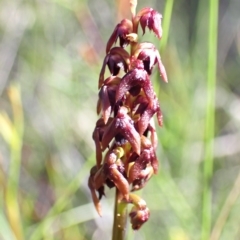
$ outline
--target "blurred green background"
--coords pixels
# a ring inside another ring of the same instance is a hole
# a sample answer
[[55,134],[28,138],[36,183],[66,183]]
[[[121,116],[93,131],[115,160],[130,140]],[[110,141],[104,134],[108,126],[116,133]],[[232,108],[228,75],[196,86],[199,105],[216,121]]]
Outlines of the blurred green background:
[[[96,214],[87,185],[89,170],[95,161],[94,144],[91,137],[97,118],[96,111],[98,76],[105,53],[105,45],[116,24],[122,19],[130,16],[129,8],[122,1],[102,0],[0,0],[0,176],[0,239],[6,240],[23,239],[67,240],[111,239],[114,192],[108,190],[102,201],[103,217],[101,218]],[[155,43],[161,50],[162,59],[168,74],[169,84],[162,83],[156,70],[152,78],[159,98],[164,117],[164,126],[157,129],[159,139],[158,156],[161,163],[161,170],[139,194],[145,199],[151,212],[150,220],[138,231],[134,232],[128,227],[128,239],[142,240],[147,239],[180,240],[200,239],[204,227],[202,222],[203,192],[208,191],[212,193],[211,208],[208,212],[211,229],[208,239],[217,240],[240,239],[240,87],[240,0],[219,0],[218,31],[217,57],[217,66],[215,104],[213,167],[208,180],[204,174],[205,130],[208,85],[209,25],[209,1],[191,0],[138,0],[138,9],[149,5],[163,14],[164,36],[160,43],[148,30],[142,39]],[[210,189],[204,190],[206,182]]]

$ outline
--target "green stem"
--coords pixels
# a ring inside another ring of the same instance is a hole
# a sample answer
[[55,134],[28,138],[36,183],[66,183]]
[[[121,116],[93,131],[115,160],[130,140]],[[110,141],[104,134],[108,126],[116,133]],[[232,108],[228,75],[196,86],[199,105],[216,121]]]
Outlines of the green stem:
[[240,195],[240,172],[239,172],[237,177],[231,190],[228,195],[224,204],[221,210],[214,226],[211,235],[210,240],[219,240],[221,236],[222,231],[226,223],[231,211],[236,203],[236,202]]
[[211,189],[211,182],[213,169],[213,165],[214,153],[213,154],[214,146],[214,135],[215,113],[215,102],[216,80],[217,52],[218,21],[218,0],[210,0],[209,11],[209,27],[208,50],[208,63],[207,86],[207,100],[206,113],[204,150],[205,148],[204,163],[203,182],[204,186],[203,195],[202,221],[202,240],[210,239],[209,238],[211,227],[212,215],[211,202],[212,198]]
[[117,188],[116,189],[115,201],[114,212],[114,219],[112,235],[112,240],[124,240],[126,232],[127,214],[127,204],[120,201],[119,198],[119,192]]
[[23,135],[24,123],[22,107],[20,92],[19,86],[11,86],[9,89],[9,97],[11,102],[13,113],[13,121],[10,126],[11,126],[11,130],[9,136],[8,142],[10,147],[10,157],[8,178],[7,182],[7,186],[5,194],[6,210],[8,216],[9,222],[15,235],[16,239],[20,240],[24,238],[23,235],[23,231],[19,204],[18,199],[18,189],[20,172],[21,160],[21,155]]
[[[165,4],[163,15],[162,25],[163,33],[162,39],[160,41],[160,51],[161,55],[164,51],[168,40],[169,35],[169,31],[170,27],[172,13],[174,2],[174,0],[167,0]],[[160,87],[159,80],[155,81],[154,82],[154,87],[156,90],[157,96],[161,95],[160,94]]]
[[92,163],[92,160],[93,156],[90,157],[90,158],[86,160],[78,174],[74,177],[72,181],[65,187],[65,190],[61,197],[60,197],[49,211],[45,217],[34,229],[35,230],[28,231],[33,233],[28,238],[28,239],[33,240],[38,240],[49,234],[51,227],[54,222],[54,218],[53,216],[58,214],[58,213],[62,212],[69,202],[69,198],[79,189],[79,187],[83,181],[87,176],[86,177],[87,170],[89,170]]
[[170,24],[171,20],[172,12],[174,1],[175,0],[167,0],[165,4],[165,6],[163,16],[162,29],[163,27],[163,36],[161,40],[160,51],[161,53],[163,49],[164,50],[168,39]]

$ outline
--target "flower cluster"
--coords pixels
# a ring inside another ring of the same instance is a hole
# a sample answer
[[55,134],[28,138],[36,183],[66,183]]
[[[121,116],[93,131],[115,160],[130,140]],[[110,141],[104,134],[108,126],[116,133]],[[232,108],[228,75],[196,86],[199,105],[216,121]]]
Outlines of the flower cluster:
[[[96,148],[96,164],[91,170],[88,184],[91,191],[93,201],[98,212],[101,216],[100,200],[104,194],[104,186],[106,185],[110,188],[115,187],[119,190],[122,202],[133,204],[133,207],[129,215],[131,219],[132,229],[139,229],[143,223],[147,221],[149,217],[149,211],[144,200],[131,192],[142,189],[154,173],[155,175],[158,171],[158,161],[156,156],[157,138],[153,118],[156,114],[158,123],[161,127],[163,123],[163,118],[158,99],[154,91],[150,78],[154,66],[156,65],[160,73],[162,79],[167,83],[167,76],[158,51],[152,43],[147,42],[139,43],[137,34],[139,24],[144,35],[146,27],[160,39],[162,35],[161,20],[163,16],[151,8],[144,8],[135,15],[131,21],[127,19],[122,20],[115,28],[106,46],[106,54],[99,77],[99,99],[97,105],[97,112],[100,116],[93,133],[93,138]],[[105,77],[107,67],[111,76]],[[125,48],[130,44],[130,54]],[[116,45],[118,41],[119,46]]]

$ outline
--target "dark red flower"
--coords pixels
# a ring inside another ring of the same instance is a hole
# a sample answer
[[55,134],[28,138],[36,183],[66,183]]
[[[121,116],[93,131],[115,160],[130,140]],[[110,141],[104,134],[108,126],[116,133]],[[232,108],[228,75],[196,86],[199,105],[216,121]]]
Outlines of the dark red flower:
[[[166,82],[168,81],[166,72],[161,60],[159,52],[153,44],[148,42],[139,43],[138,27],[140,24],[144,35],[146,28],[154,32],[159,39],[162,37],[162,30],[161,25],[162,15],[151,8],[147,7],[142,9],[136,14],[136,8],[137,0],[130,0],[130,6],[132,14],[132,20],[125,19],[120,22],[115,28],[107,43],[106,49],[106,53],[99,76],[98,88],[99,92],[97,106],[97,113],[101,116],[97,122],[92,136],[95,143],[96,153],[96,165],[91,170],[88,183],[94,204],[99,214],[101,214],[101,209],[99,201],[104,194],[104,186],[111,188],[116,187],[116,199],[118,203],[124,203],[133,205],[129,215],[131,219],[132,228],[137,231],[148,219],[150,214],[145,201],[131,192],[143,188],[152,176],[158,172],[159,165],[156,153],[158,142],[153,116],[157,116],[158,124],[162,127],[163,119],[159,102],[150,79],[154,66],[157,65],[161,78]],[[130,46],[125,50],[124,48],[129,44]],[[114,214],[115,220],[118,216]],[[117,42],[118,46],[114,46]]]
[[140,175],[139,173],[138,178],[135,179],[132,183],[132,187],[131,191],[136,191],[142,189],[147,183],[152,176],[153,174],[153,167],[150,165],[148,165],[145,169],[141,170],[140,171]]
[[121,80],[119,77],[113,76],[111,76],[105,80],[104,83],[99,92],[99,97],[97,105],[97,114],[100,114],[101,110],[102,112],[102,116],[105,124],[106,124],[111,114],[114,109],[115,103],[117,86]]
[[116,42],[119,37],[119,42],[121,47],[123,48],[127,46],[128,45],[130,41],[128,39],[127,35],[131,33],[132,33],[132,21],[131,21],[127,19],[123,19],[115,28],[113,32],[108,41],[106,48],[106,52],[107,54],[110,50],[113,44],[116,43]]
[[149,76],[145,70],[143,69],[135,68],[131,70],[124,76],[123,77],[118,87],[116,94],[116,101],[118,101],[122,99],[122,98],[125,94],[128,91],[133,87],[138,86],[142,87],[143,90],[148,100],[150,105],[152,106],[155,95]]
[[166,71],[164,66],[162,63],[161,58],[159,52],[152,43],[145,42],[137,45],[134,50],[134,57],[137,59],[142,61],[143,63],[144,68],[150,76],[154,65],[157,64],[160,74],[163,80],[163,81],[168,82]]
[[104,132],[102,139],[102,144],[103,152],[109,145],[109,144],[114,137],[119,133],[123,135],[125,139],[129,141],[134,152],[136,152],[139,156],[140,154],[141,149],[140,136],[138,132],[137,132],[133,124],[133,122],[129,115],[126,113],[128,112],[127,108],[123,107],[121,107],[118,112],[116,117],[113,120],[109,126],[107,126]]
[[102,85],[104,81],[104,76],[106,68],[106,64],[107,65],[112,76],[116,76],[119,72],[121,68],[122,69],[126,72],[127,72],[130,59],[129,53],[122,48],[120,47],[115,47],[110,50],[110,51],[106,56],[103,62],[102,68],[99,77],[99,83],[98,87],[100,88]]
[[101,117],[97,122],[95,128],[93,132],[92,137],[95,143],[96,151],[96,158],[97,168],[100,168],[100,166],[102,162],[102,148],[101,143],[104,132],[107,126],[112,122],[112,118],[109,118],[106,124],[105,124],[103,119]]
[[[97,211],[100,216],[102,215],[100,202],[99,200],[103,197],[101,196],[105,195],[104,193],[104,187],[102,184],[101,186],[97,188],[95,185],[94,178],[95,175],[98,170],[99,169],[96,166],[92,167],[90,171],[90,175],[88,181],[88,186],[91,192],[92,199],[95,207]],[[96,191],[98,191],[99,195],[99,197],[97,197]]]
[[123,174],[119,170],[119,166],[121,170],[121,166],[118,165],[122,165],[121,161],[119,161],[119,160],[123,153],[119,150],[122,148],[113,148],[108,151],[105,157],[102,171],[106,178],[107,178],[112,181],[122,194],[125,199],[128,200],[129,196],[129,185],[127,180]]
[[148,127],[150,121],[154,114],[157,113],[157,118],[159,126],[162,126],[163,124],[163,118],[162,114],[157,97],[155,96],[154,100],[152,105],[149,104],[145,96],[141,95],[137,100],[136,98],[136,103],[134,104],[138,104],[135,113],[137,115],[139,114],[140,116],[137,122],[138,128],[138,130],[141,136],[144,133]]
[[142,28],[143,32],[144,35],[145,33],[145,28],[147,27],[154,32],[156,36],[160,39],[161,39],[162,35],[162,29],[161,25],[162,15],[153,9],[148,7],[146,8],[141,9],[137,15],[139,18],[140,24]]

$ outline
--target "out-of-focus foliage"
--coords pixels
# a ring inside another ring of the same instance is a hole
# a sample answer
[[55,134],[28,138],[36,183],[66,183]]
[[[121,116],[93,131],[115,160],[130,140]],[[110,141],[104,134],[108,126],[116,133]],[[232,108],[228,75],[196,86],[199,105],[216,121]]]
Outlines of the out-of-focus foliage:
[[[130,15],[127,5],[120,6],[119,1],[105,0],[30,0],[1,0],[0,5],[0,171],[0,239],[15,239],[14,231],[20,239],[69,239],[111,239],[113,194],[107,191],[103,204],[103,218],[98,217],[95,212],[87,186],[87,181],[90,167],[94,162],[94,145],[91,137],[97,118],[96,111],[98,75],[105,52],[105,45],[117,22],[122,18]],[[161,78],[155,73],[154,85],[158,88],[164,117],[164,127],[158,130],[159,139],[158,156],[161,162],[161,172],[152,179],[142,193],[151,212],[149,222],[139,231],[134,233],[129,230],[128,239],[153,239],[187,240],[200,239],[202,206],[204,120],[206,111],[206,103],[208,40],[208,1],[199,1],[179,0],[174,2],[168,39],[161,53],[169,78],[169,84],[159,84]],[[240,149],[240,19],[239,15],[240,5],[239,0],[221,0],[219,4],[218,64],[217,69],[213,179],[210,183],[213,195],[212,202],[212,229],[220,233],[220,237],[211,239],[239,239],[240,209],[240,161],[239,157]],[[145,6],[153,7],[164,15],[164,8],[168,1],[139,0],[138,9]],[[143,39],[153,42],[160,47],[157,39],[147,32]]]

